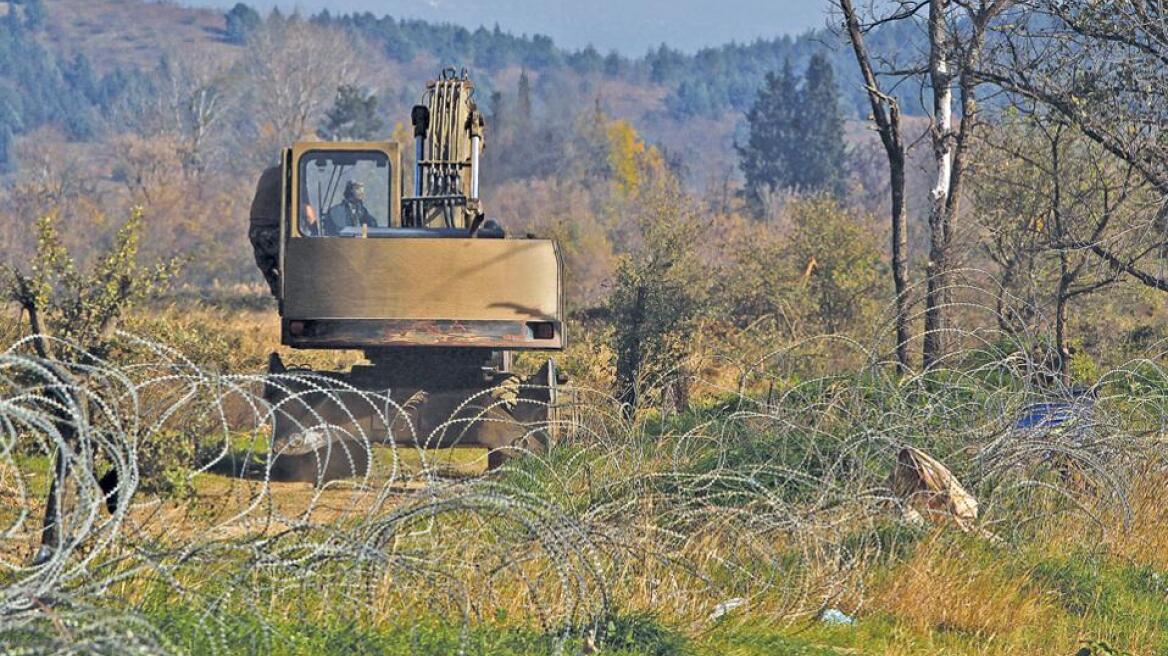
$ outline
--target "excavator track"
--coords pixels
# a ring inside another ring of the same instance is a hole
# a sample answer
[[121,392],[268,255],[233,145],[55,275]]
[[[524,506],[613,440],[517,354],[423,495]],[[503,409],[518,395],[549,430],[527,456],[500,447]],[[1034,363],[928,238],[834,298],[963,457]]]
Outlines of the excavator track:
[[342,478],[367,476],[373,459],[372,449],[379,445],[442,448],[473,447],[487,449],[487,470],[497,469],[516,456],[545,453],[555,438],[555,409],[558,380],[553,360],[548,360],[535,375],[525,377],[509,372],[495,373],[488,382],[476,387],[453,387],[436,384],[433,377],[402,386],[402,372],[378,376],[377,367],[343,373],[284,368],[280,358],[273,353],[263,396],[272,409],[272,466],[269,475],[273,480],[323,483]]

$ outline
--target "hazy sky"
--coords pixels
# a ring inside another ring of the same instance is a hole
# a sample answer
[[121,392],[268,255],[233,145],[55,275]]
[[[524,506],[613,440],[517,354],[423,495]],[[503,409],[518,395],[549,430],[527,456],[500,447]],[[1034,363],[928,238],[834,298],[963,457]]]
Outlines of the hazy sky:
[[[504,30],[519,34],[543,33],[551,36],[558,45],[578,49],[590,43],[603,52],[613,49],[632,55],[641,55],[650,47],[663,42],[689,52],[708,45],[795,33],[825,25],[827,0],[545,0],[244,0],[254,7],[266,10],[277,4],[282,10],[298,8],[307,13],[315,13],[326,6],[333,14],[361,11],[460,24],[471,28],[498,23]],[[182,0],[187,5],[230,8],[238,0]]]

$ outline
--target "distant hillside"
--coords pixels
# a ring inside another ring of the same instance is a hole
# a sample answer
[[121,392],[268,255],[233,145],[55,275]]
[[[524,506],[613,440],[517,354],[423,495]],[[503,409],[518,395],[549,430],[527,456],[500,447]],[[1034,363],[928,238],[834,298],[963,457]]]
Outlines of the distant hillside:
[[43,38],[55,52],[69,56],[83,51],[97,72],[107,73],[120,68],[148,70],[157,65],[161,53],[197,52],[200,57],[213,57],[220,60],[237,56],[239,49],[224,41],[224,15],[221,11],[184,8],[171,3],[141,0],[44,0],[50,19],[45,24]]
[[216,51],[221,58],[231,56],[230,49],[215,34],[221,32],[222,17],[214,12],[185,10],[169,5],[142,2],[135,0],[51,0],[27,0],[0,3],[0,150],[0,166],[9,166],[13,137],[50,125],[72,140],[88,140],[114,119],[120,101],[133,91],[150,87],[150,73],[159,66],[164,53],[199,53],[200,57]]
[[[353,38],[336,46],[355,50],[366,64],[361,81],[381,95],[390,126],[405,119],[425,80],[445,65],[470,68],[480,89],[480,103],[490,112],[495,90],[513,94],[521,71],[531,77],[533,102],[548,112],[571,113],[598,103],[611,115],[630,120],[648,138],[682,161],[702,160],[710,170],[733,170],[733,143],[743,115],[767,72],[779,69],[788,61],[798,71],[815,52],[826,52],[837,71],[845,111],[858,118],[866,113],[866,102],[848,52],[837,47],[839,38],[825,31],[706,49],[691,55],[663,46],[635,59],[592,49],[565,50],[544,35],[517,36],[497,28],[470,30],[453,25],[365,14],[337,16],[325,11],[302,20],[345,30]],[[14,137],[50,125],[72,140],[87,140],[109,126],[134,127],[135,103],[161,94],[157,72],[170,62],[199,60],[222,68],[244,54],[246,34],[228,34],[224,12],[142,0],[24,0],[0,3],[0,152],[0,165],[11,163],[10,145]],[[912,27],[908,33],[877,32],[870,37],[875,50],[891,51],[913,41]],[[906,98],[905,108],[910,114],[915,104]]]

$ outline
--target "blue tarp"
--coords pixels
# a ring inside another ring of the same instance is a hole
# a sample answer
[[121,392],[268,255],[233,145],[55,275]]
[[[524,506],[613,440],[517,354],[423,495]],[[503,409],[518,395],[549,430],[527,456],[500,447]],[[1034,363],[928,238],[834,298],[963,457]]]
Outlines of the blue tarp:
[[1052,428],[1057,427],[1089,413],[1090,409],[1090,404],[1067,402],[1048,402],[1033,404],[1027,407],[1020,418],[1016,420],[1013,427],[1018,430],[1023,430],[1037,428]]

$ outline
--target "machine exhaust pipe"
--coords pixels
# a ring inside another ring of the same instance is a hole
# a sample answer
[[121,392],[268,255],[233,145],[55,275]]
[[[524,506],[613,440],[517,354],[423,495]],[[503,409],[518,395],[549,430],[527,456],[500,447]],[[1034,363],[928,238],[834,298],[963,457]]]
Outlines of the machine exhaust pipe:
[[414,197],[422,196],[423,184],[422,163],[424,156],[426,135],[428,131],[430,118],[428,106],[416,105],[411,110],[411,119],[414,127],[415,141]]

